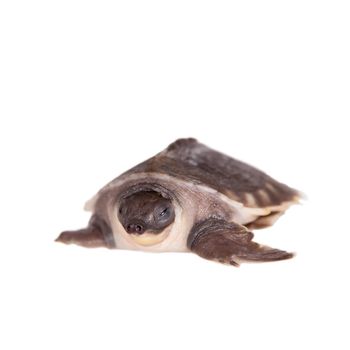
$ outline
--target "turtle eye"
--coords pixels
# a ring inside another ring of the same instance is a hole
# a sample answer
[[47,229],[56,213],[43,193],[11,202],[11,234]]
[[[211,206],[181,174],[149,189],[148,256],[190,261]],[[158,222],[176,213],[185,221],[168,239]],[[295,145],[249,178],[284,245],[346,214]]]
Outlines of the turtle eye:
[[164,209],[159,213],[159,217],[164,217],[169,214],[169,208],[168,207]]
[[174,220],[175,215],[174,214],[174,210],[172,206],[168,204],[162,203],[160,205],[156,207],[153,213],[154,223],[160,227],[164,227],[164,225],[167,225]]

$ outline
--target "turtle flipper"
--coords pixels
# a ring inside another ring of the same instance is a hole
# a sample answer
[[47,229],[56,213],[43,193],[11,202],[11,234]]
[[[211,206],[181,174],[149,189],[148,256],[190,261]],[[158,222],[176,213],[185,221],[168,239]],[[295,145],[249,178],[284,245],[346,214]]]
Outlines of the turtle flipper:
[[204,258],[210,260],[214,260],[223,263],[239,266],[240,261],[247,261],[264,262],[282,260],[292,258],[293,254],[288,252],[264,246],[252,241],[254,235],[243,226],[232,222],[228,222],[221,219],[211,218],[202,222],[196,224],[192,229],[187,242],[188,247],[195,253]]
[[95,215],[93,215],[90,220],[88,225],[86,228],[74,231],[65,231],[61,233],[55,241],[60,242],[67,244],[74,244],[79,245],[90,248],[101,247],[111,248],[115,248],[115,244],[113,235],[109,226],[106,222]]

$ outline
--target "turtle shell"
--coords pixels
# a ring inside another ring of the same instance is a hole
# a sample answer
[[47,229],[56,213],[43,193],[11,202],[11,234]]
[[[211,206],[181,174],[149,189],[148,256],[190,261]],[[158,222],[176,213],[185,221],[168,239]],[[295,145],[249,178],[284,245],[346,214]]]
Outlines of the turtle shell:
[[300,197],[299,192],[275,180],[263,172],[254,167],[212,149],[198,142],[196,139],[189,138],[187,139],[180,139],[172,143],[162,152],[124,173],[121,177],[137,173],[157,173],[169,175],[179,179],[207,186],[225,195],[235,201],[242,203],[245,207],[258,208],[268,208],[269,212],[285,210],[289,205],[298,201]]

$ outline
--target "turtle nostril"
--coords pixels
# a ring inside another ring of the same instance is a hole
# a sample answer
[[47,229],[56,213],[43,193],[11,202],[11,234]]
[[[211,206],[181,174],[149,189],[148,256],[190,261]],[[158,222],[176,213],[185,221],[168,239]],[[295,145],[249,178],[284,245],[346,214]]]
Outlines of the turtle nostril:
[[144,229],[142,225],[138,224],[128,224],[126,228],[127,232],[130,233],[138,233],[140,234],[144,232]]

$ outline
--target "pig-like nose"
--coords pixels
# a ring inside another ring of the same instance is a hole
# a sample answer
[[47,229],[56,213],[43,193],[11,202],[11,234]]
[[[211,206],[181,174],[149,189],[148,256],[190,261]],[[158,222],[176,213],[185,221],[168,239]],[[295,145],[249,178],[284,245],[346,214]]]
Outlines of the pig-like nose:
[[138,234],[142,234],[145,230],[143,225],[139,223],[131,223],[126,226],[126,231],[130,234],[134,233]]

